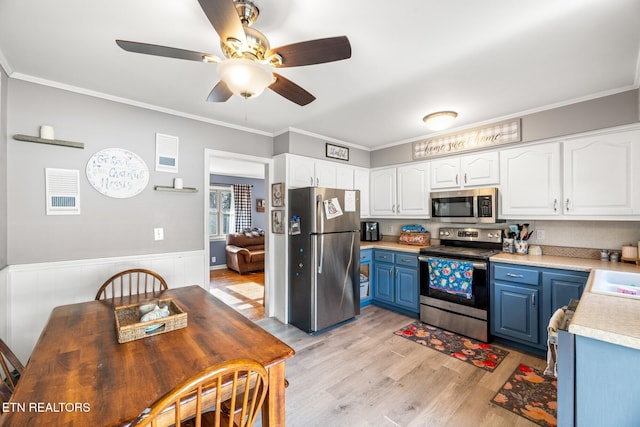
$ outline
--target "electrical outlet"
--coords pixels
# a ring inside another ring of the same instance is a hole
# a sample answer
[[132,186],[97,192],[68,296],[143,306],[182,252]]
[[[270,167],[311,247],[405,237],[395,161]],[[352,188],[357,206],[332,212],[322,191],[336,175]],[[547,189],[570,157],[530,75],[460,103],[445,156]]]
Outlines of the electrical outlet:
[[211,257],[211,262],[214,263],[216,262],[217,258],[214,256]]
[[540,229],[536,230],[536,239],[537,241],[546,239],[545,238],[545,230],[543,229]]
[[154,237],[156,241],[165,239],[164,238],[164,235],[163,228],[154,228]]

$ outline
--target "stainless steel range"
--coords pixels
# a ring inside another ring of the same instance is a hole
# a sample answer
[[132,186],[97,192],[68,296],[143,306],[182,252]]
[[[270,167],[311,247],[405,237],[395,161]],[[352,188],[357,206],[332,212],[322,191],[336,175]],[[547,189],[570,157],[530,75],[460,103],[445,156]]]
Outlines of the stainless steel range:
[[440,228],[438,235],[441,245],[421,249],[419,258],[420,264],[420,318],[423,322],[485,342],[489,340],[489,295],[490,277],[489,258],[500,252],[502,244],[501,229],[449,228]]

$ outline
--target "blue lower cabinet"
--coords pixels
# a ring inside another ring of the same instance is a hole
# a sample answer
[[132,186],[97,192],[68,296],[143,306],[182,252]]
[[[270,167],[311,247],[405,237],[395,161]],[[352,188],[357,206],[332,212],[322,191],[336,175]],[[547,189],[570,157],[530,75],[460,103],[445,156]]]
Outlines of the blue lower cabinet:
[[399,312],[417,318],[419,314],[419,287],[418,258],[416,254],[384,250],[374,250],[373,304]]
[[542,311],[542,318],[547,320],[542,327],[541,343],[546,344],[548,337],[547,326],[549,321],[557,309],[567,305],[571,299],[579,300],[583,292],[589,273],[577,271],[565,271],[559,270],[555,271],[547,270],[543,270],[541,279],[543,296]]
[[494,311],[492,311],[494,328],[493,333],[504,338],[514,338],[520,341],[536,345],[539,343],[539,322],[538,315],[539,293],[537,289],[505,283],[497,282],[494,285]]
[[508,264],[491,263],[490,315],[491,333],[496,337],[522,345],[538,352],[546,350],[548,337],[547,328],[549,321],[556,310],[569,303],[571,299],[579,299],[584,289],[589,273],[582,271],[574,271]]
[[395,269],[396,273],[395,288],[395,300],[396,304],[412,311],[419,312],[419,286],[418,271],[414,269],[396,266]]
[[394,265],[386,263],[374,263],[374,278],[373,297],[374,301],[381,301],[393,304],[394,302]]

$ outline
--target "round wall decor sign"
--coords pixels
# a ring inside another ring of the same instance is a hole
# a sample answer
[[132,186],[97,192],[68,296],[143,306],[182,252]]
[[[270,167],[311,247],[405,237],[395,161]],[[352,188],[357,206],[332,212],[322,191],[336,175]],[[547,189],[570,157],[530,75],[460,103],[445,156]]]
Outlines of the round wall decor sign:
[[107,148],[96,153],[89,159],[86,169],[86,174],[89,182],[99,192],[107,196],[115,198],[127,198],[135,196],[145,189],[149,180],[149,171],[145,162],[136,154],[130,151],[119,148]]

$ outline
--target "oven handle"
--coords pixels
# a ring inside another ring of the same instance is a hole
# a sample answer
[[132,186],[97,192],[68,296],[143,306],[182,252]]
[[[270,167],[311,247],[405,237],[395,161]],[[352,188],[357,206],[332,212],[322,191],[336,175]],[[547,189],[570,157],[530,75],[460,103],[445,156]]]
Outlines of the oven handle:
[[[422,256],[422,255],[418,257],[418,258],[420,262],[428,262],[428,258],[436,258],[448,260],[453,261],[465,261],[466,263],[466,260],[459,260],[448,258],[438,257]],[[472,262],[474,269],[483,270],[487,270],[487,263],[483,262],[475,262],[469,261],[467,262]]]

